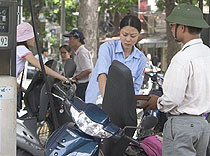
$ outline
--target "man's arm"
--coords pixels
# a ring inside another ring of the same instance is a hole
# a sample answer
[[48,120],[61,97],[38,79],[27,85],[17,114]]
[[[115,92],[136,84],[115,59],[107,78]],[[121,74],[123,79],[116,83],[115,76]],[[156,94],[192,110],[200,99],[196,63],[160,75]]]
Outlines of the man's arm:
[[183,66],[180,62],[181,60],[180,56],[178,59],[174,60],[172,60],[171,64],[170,64],[164,77],[163,88],[163,94],[160,98],[154,97],[150,99],[145,107],[145,109],[149,110],[150,109],[158,109],[163,112],[169,112],[171,111],[181,104],[183,100],[185,95],[185,91],[187,86],[188,76],[189,74],[186,68],[190,68],[186,66],[188,65]]
[[85,77],[88,77],[89,75],[92,71],[92,69],[88,69],[84,71],[83,71],[79,74],[73,77],[72,79],[77,81],[77,80],[81,79]]

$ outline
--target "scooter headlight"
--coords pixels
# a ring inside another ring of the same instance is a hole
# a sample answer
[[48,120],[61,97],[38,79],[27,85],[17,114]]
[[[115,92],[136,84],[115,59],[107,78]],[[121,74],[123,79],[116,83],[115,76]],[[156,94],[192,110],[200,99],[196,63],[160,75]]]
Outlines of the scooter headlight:
[[102,125],[91,120],[85,113],[81,111],[82,112],[77,111],[73,106],[71,106],[70,111],[72,115],[72,117],[75,123],[76,123],[80,130],[81,130],[85,133],[91,136],[102,138],[108,138],[112,136],[112,134],[108,132],[103,129],[103,125]]

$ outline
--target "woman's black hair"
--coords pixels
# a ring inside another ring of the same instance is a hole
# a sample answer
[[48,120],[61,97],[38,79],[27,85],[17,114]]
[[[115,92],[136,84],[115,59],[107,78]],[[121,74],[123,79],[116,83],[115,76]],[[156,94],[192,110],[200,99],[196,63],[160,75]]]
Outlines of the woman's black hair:
[[27,41],[22,41],[24,42],[17,42],[17,46],[22,45],[23,45],[27,48],[29,49],[28,44],[27,46]]
[[120,25],[120,29],[121,29],[126,26],[130,26],[136,28],[139,32],[140,34],[141,30],[141,23],[138,17],[132,15],[128,15],[126,16],[121,20]]
[[63,45],[59,47],[59,51],[61,48],[65,48],[69,54],[70,52],[71,54],[71,48],[67,45]]

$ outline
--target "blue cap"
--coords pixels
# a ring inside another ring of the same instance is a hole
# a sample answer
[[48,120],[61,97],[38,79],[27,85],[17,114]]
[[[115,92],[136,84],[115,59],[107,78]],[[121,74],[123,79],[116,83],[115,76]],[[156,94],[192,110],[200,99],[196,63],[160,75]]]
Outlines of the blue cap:
[[84,40],[85,38],[82,32],[78,30],[74,29],[76,30],[72,30],[70,33],[62,35],[65,37],[72,37],[79,38],[82,44],[84,44]]

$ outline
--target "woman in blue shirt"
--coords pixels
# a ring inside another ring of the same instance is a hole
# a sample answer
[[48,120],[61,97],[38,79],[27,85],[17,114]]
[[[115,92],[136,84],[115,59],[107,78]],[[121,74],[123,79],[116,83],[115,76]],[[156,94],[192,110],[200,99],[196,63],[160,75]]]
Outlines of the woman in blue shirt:
[[98,58],[87,88],[86,93],[85,102],[88,103],[92,103],[96,104],[101,103],[104,96],[106,81],[109,68],[113,60],[117,60],[126,65],[131,71],[133,79],[134,84],[135,94],[139,94],[138,93],[141,87],[143,80],[143,73],[146,63],[146,58],[144,54],[139,49],[135,47],[135,45],[138,41],[141,29],[141,23],[139,19],[135,16],[131,15],[128,15],[123,18],[120,23],[120,40],[115,40],[106,42],[101,45],[99,49]]

